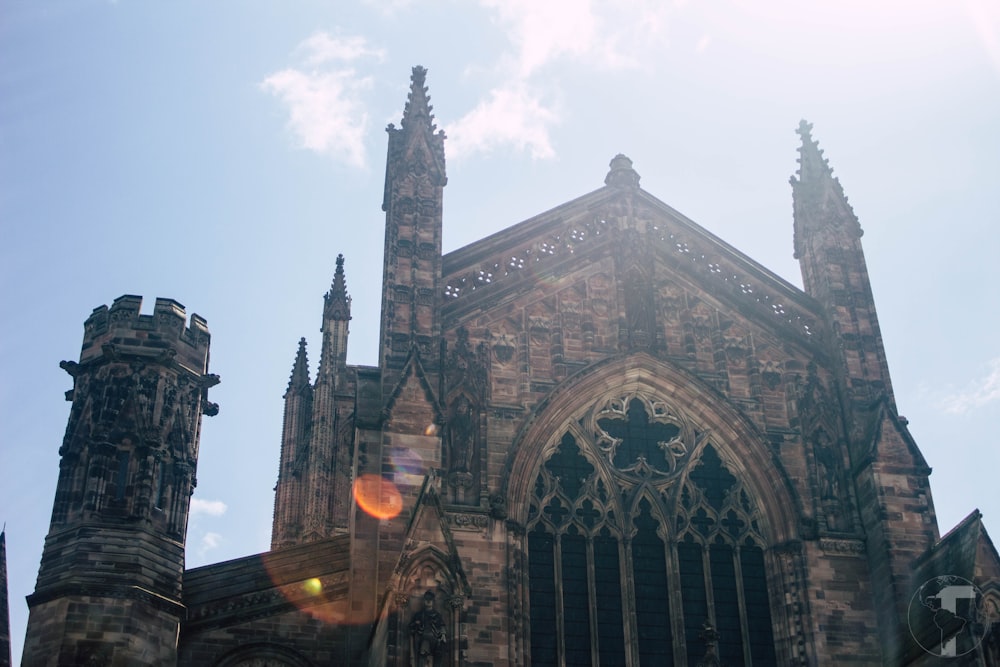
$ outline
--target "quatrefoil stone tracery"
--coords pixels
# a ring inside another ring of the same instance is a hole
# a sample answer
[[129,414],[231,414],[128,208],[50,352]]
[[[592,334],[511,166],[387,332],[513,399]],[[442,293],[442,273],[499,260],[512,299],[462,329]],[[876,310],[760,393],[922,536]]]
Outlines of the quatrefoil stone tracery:
[[589,424],[595,443],[612,467],[623,473],[645,477],[670,477],[679,472],[694,446],[695,432],[688,421],[662,401],[638,392],[613,396],[601,402],[590,413]]

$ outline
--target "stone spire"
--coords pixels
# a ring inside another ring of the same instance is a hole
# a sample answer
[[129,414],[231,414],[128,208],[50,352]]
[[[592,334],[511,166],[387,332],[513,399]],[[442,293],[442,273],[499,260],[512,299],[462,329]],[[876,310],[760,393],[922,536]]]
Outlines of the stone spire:
[[351,297],[347,294],[344,267],[344,254],[337,254],[335,275],[329,292],[324,297],[325,304],[324,313],[324,320],[330,319],[343,321],[351,319],[350,314]]
[[0,533],[0,666],[11,665],[11,655],[9,613],[7,578],[5,528]]
[[346,361],[348,337],[348,323],[351,319],[350,310],[351,300],[347,293],[344,266],[344,256],[340,253],[336,260],[335,274],[330,289],[324,296],[324,310],[321,331],[323,336],[319,366],[317,373],[317,383],[336,377],[338,386],[341,383],[341,377],[346,367]]
[[797,176],[791,177],[796,222],[794,232],[794,256],[799,259],[802,255],[806,236],[832,227],[840,228],[840,232],[854,238],[861,238],[863,231],[838,179],[833,176],[833,171],[818,144],[811,136],[812,124],[802,120],[796,130],[802,141],[799,151]]
[[418,353],[426,371],[436,373],[440,354],[442,257],[441,253],[443,189],[447,183],[444,149],[444,132],[436,130],[425,84],[426,69],[417,65],[412,71],[411,85],[400,127],[388,125],[388,145],[383,209],[386,214],[386,227],[383,276],[382,319],[380,330],[380,365],[383,371],[383,388],[387,397],[394,389],[410,352]]
[[401,121],[401,127],[405,130],[410,129],[411,125],[419,124],[433,132],[436,128],[432,111],[433,107],[429,103],[430,99],[425,84],[427,69],[419,65],[412,68],[410,89]]
[[389,136],[383,210],[389,212],[392,183],[416,163],[422,163],[435,187],[443,187],[447,182],[445,167],[444,142],[445,134],[435,124],[427,88],[425,82],[427,69],[419,65],[412,68],[410,89],[399,128],[390,122],[386,129]]
[[287,392],[300,391],[304,388],[309,386],[310,382],[308,367],[307,350],[306,352],[307,345],[305,337],[300,339],[298,349],[291,374]]
[[851,404],[865,405],[885,394],[894,407],[888,370],[861,240],[862,232],[859,222],[839,182],[811,134],[812,125],[802,120],[797,130],[802,139],[797,176],[790,179],[793,191],[795,255],[800,264],[805,292],[820,302],[825,309],[830,328],[840,339],[835,354],[841,357]]

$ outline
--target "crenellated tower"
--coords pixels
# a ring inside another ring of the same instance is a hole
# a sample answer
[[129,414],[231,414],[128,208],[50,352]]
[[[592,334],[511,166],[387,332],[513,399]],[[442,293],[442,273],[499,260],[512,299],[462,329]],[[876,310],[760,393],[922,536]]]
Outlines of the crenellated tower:
[[73,389],[66,394],[72,405],[63,444],[54,507],[34,593],[28,597],[29,619],[23,658],[24,665],[139,664],[174,664],[180,622],[186,614],[182,599],[182,578],[190,498],[194,487],[202,414],[215,415],[219,407],[207,401],[207,390],[220,380],[208,372],[210,336],[204,319],[193,314],[188,327],[184,308],[173,299],[156,299],[153,315],[140,315],[141,297],[126,295],[115,300],[111,307],[101,306],[87,319],[79,362],[65,361],[60,364],[73,378]]
[[301,339],[285,397],[284,424],[272,532],[272,549],[329,537],[339,529],[347,529],[347,498],[350,492],[350,467],[352,463],[350,416],[353,406],[353,386],[346,362],[351,300],[347,292],[343,255],[338,255],[331,289],[325,294],[321,328],[322,345],[315,383],[310,384],[305,338]]
[[862,230],[838,180],[811,134],[812,125],[802,120],[798,129],[801,139],[798,178],[792,177],[795,255],[800,261],[805,291],[821,304],[830,336],[830,354],[840,368],[836,399],[840,404],[847,450],[871,572],[883,662],[896,665],[907,639],[905,623],[907,605],[915,587],[911,579],[915,560],[939,539],[929,481],[930,469],[907,429],[907,420],[898,416],[861,240]]
[[[388,395],[396,385],[409,357],[416,353],[424,369],[430,374],[435,375],[439,366],[441,323],[442,217],[443,189],[447,182],[444,152],[444,131],[437,131],[425,83],[426,69],[418,66],[412,69],[411,86],[399,128],[388,125],[388,151],[383,205],[386,221],[382,306],[380,363],[384,393]],[[437,380],[429,379],[433,387]]]

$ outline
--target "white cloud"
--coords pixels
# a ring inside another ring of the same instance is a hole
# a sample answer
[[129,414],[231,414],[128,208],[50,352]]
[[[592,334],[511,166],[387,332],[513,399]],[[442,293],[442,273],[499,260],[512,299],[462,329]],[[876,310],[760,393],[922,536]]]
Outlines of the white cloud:
[[473,152],[489,152],[502,146],[511,146],[518,150],[527,150],[534,159],[550,158],[555,156],[548,129],[559,121],[559,115],[552,109],[547,107],[522,84],[516,83],[508,86],[493,89],[489,94],[489,98],[480,102],[474,109],[447,128],[449,157],[458,159]]
[[364,37],[331,37],[328,33],[318,32],[303,41],[294,51],[302,58],[302,67],[291,67],[273,73],[260,84],[262,89],[278,97],[289,110],[288,126],[303,148],[341,160],[352,166],[363,168],[367,163],[364,139],[368,128],[369,118],[363,100],[364,92],[372,87],[372,77],[360,75],[355,69],[347,64],[361,59],[372,58],[380,61],[385,59],[385,51],[370,47]]
[[964,414],[993,402],[1000,400],[1000,357],[992,360],[989,365],[989,370],[985,376],[970,383],[964,390],[947,395],[942,399],[945,411],[954,414]]
[[213,532],[207,532],[202,536],[198,550],[199,556],[204,557],[207,552],[216,548],[221,545],[223,541],[223,537],[221,534]]
[[369,47],[366,39],[362,36],[352,36],[340,38],[333,38],[325,32],[317,32],[302,42],[296,49],[296,53],[304,54],[303,60],[306,65],[317,66],[338,61],[352,61],[365,57],[372,57],[384,62],[386,55],[384,50]]
[[[559,79],[553,76],[553,64],[584,64],[604,71],[639,67],[656,60],[654,54],[666,47],[665,31],[668,15],[677,8],[660,0],[621,0],[595,3],[590,0],[480,0],[480,5],[491,14],[493,22],[505,34],[510,46],[485,73],[492,72],[500,81],[473,110],[448,127],[449,157],[460,157],[476,152],[489,152],[504,145],[529,153],[533,159],[553,158],[556,154],[550,134],[551,128],[560,121],[559,113],[532,90],[559,91]],[[468,72],[482,78],[484,70],[473,66]]]
[[665,33],[668,17],[677,8],[661,0],[620,0],[595,4],[588,0],[481,0],[482,5],[495,13],[497,23],[506,33],[516,52],[512,57],[516,76],[522,78],[530,76],[559,58],[586,63],[602,69],[616,69],[640,66],[666,44]]
[[198,498],[192,498],[190,505],[190,514],[193,516],[201,515],[216,516],[221,516],[226,513],[228,507],[223,501],[217,500],[205,500]]
[[589,0],[549,0],[541,3],[536,0],[483,0],[482,5],[495,12],[501,25],[506,29],[508,37],[517,49],[517,76],[524,78],[553,59],[564,54],[580,56],[590,49],[595,39],[597,20],[591,9]]

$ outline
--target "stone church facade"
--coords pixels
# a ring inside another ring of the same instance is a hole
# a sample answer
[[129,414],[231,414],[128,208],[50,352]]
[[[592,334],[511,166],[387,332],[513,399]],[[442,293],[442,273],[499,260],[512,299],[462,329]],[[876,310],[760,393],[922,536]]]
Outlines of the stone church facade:
[[[158,299],[152,316],[139,315],[140,298],[126,295],[89,316],[80,361],[62,363],[74,380],[52,521],[30,610],[23,665],[406,666],[931,664],[952,650],[954,665],[999,664],[998,629],[988,629],[1000,606],[1000,561],[976,511],[943,538],[936,523],[927,464],[897,411],[855,215],[804,121],[798,173],[792,178],[795,254],[801,264],[804,290],[784,281],[639,187],[639,176],[626,156],[614,157],[603,187],[452,253],[441,253],[446,138],[434,125],[422,68],[417,67],[399,128],[390,125],[384,199],[386,229],[379,366],[348,366],[348,262],[340,256],[324,301],[318,369],[311,377],[303,338],[287,386],[270,552],[185,571],[183,552],[202,413],[211,416],[208,327],[173,300]],[[965,622],[942,631],[912,601],[921,584],[945,575],[976,592],[950,611]]]

